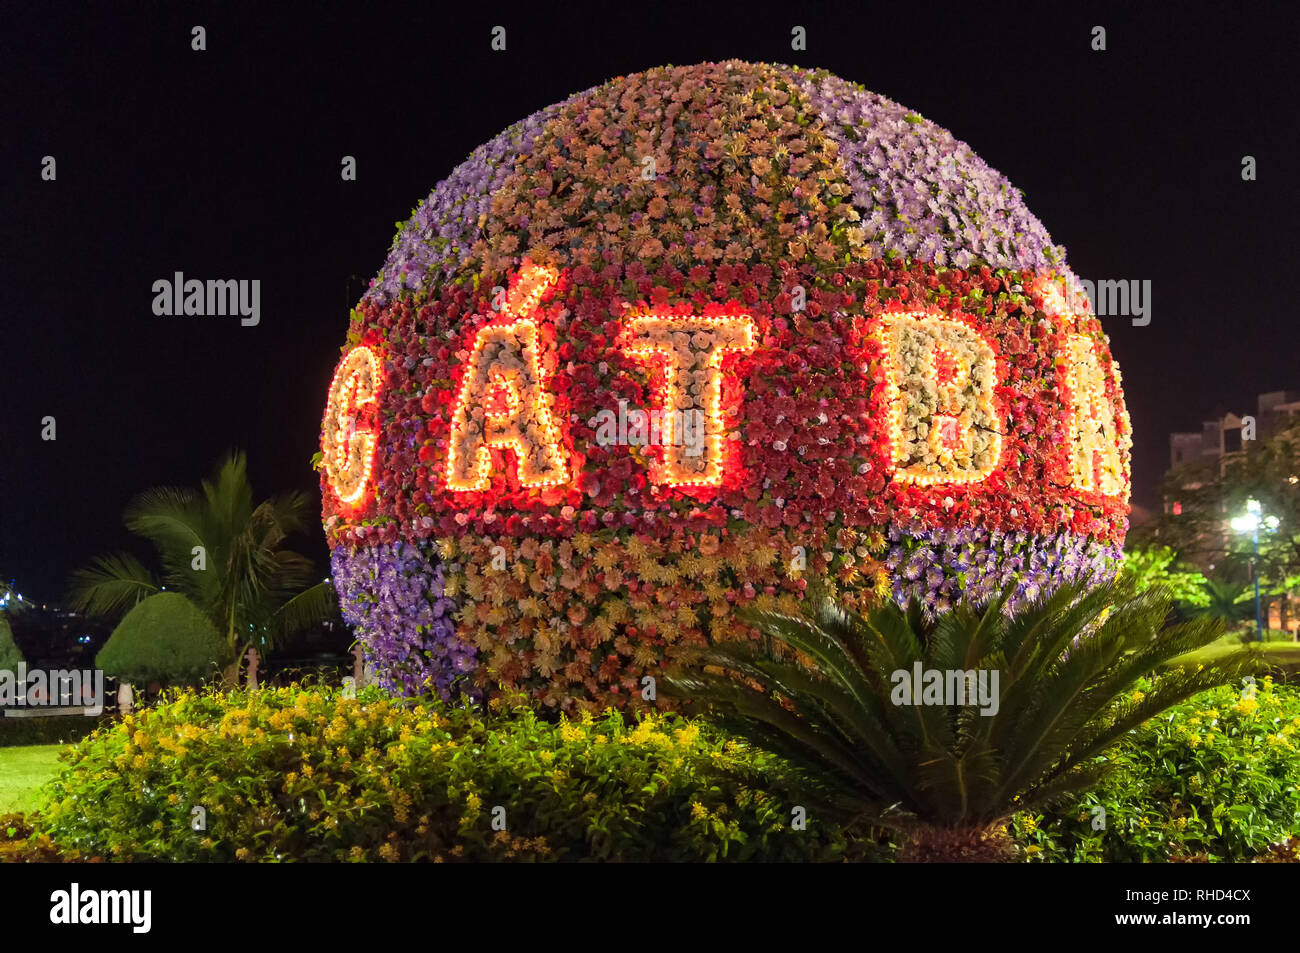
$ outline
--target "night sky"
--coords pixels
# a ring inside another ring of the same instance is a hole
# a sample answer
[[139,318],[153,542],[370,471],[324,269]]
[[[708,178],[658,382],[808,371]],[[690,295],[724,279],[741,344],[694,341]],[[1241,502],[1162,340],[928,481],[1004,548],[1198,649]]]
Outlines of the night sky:
[[[1140,11],[1082,5],[1063,14],[1034,8],[847,3],[832,15],[818,7],[619,3],[583,7],[565,2],[514,14],[497,5],[354,5],[348,13],[288,12],[279,5],[105,4],[90,10],[6,7],[0,32],[2,369],[0,373],[0,574],[36,601],[57,601],[71,572],[97,554],[130,544],[119,514],[134,493],[159,484],[196,485],[228,447],[246,449],[257,496],[297,488],[319,493],[312,469],[325,393],[346,332],[348,310],[382,264],[397,224],[476,146],[535,110],[618,75],[658,65],[738,58],[822,67],[898,101],[953,132],[1018,187],[1082,278],[1150,279],[1154,290],[1150,326],[1103,318],[1121,368],[1135,433],[1134,501],[1153,506],[1172,430],[1193,429],[1215,404],[1246,412],[1259,392],[1300,386],[1290,291],[1297,256],[1295,15],[1284,8],[1159,5]],[[151,284],[178,271],[199,279],[261,279],[261,324],[242,328],[238,317],[156,317]],[[1090,51],[1091,27],[1106,26],[1108,51]],[[490,51],[490,30],[507,26],[508,51]],[[794,24],[808,28],[808,51],[789,49]],[[358,181],[339,179],[343,155],[357,157]],[[191,26],[207,28],[207,52],[191,51]],[[1258,181],[1241,181],[1241,158],[1257,157]],[[44,155],[57,159],[57,182],[40,180]],[[57,419],[57,441],[41,440],[41,418]],[[304,543],[326,566],[323,535]]]

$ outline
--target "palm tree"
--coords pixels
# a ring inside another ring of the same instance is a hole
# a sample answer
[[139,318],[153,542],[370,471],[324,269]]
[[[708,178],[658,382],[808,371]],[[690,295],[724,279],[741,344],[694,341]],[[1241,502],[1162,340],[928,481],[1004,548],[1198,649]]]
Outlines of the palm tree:
[[[1121,581],[1091,589],[1069,585],[1011,615],[1003,610],[1015,586],[982,607],[965,602],[938,618],[928,618],[915,603],[905,610],[891,603],[857,614],[824,597],[813,602],[802,617],[751,611],[742,617],[766,636],[801,653],[794,662],[775,659],[750,642],[719,642],[703,652],[702,668],[667,674],[666,693],[689,700],[687,708],[710,707],[724,724],[753,743],[784,756],[811,780],[810,800],[840,818],[898,829],[904,836],[901,860],[1005,860],[1014,854],[1002,825],[1013,812],[1034,808],[1093,785],[1106,768],[1099,756],[1137,725],[1190,696],[1236,677],[1249,663],[1237,657],[1216,665],[1152,676],[1159,663],[1215,640],[1222,623],[1207,618],[1169,626],[1169,595],[1159,588],[1140,592]],[[919,663],[924,672],[985,671],[998,703],[983,709],[950,697],[937,704],[900,703],[899,687]],[[1154,678],[1145,695],[1133,688],[1142,677]]]
[[1192,610],[1190,614],[1221,620],[1231,628],[1243,627],[1254,619],[1254,611],[1251,586],[1243,583],[1213,579],[1206,579],[1201,586],[1205,604]]
[[164,590],[182,595],[210,620],[227,645],[226,680],[237,674],[239,658],[248,647],[271,648],[292,633],[337,614],[337,602],[330,583],[320,581],[313,560],[285,545],[292,534],[305,530],[313,508],[309,496],[297,491],[255,504],[243,452],[233,451],[220,461],[211,480],[204,480],[199,491],[161,486],[141,493],[127,505],[123,519],[128,530],[151,541],[157,552],[162,569],[158,575],[128,553],[102,555],[72,576],[69,598],[72,607],[93,616],[118,617],[143,600]]

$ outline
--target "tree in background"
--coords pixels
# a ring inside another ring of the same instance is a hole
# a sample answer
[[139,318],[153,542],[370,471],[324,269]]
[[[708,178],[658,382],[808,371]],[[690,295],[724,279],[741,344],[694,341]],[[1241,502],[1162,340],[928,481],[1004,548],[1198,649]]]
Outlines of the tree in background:
[[1226,460],[1220,473],[1218,461],[1189,464],[1174,469],[1166,476],[1162,490],[1165,499],[1179,504],[1180,513],[1161,513],[1155,526],[1159,541],[1175,550],[1182,558],[1206,565],[1214,564],[1216,577],[1249,582],[1253,544],[1248,534],[1231,532],[1228,520],[1245,512],[1248,499],[1258,500],[1263,513],[1278,519],[1276,532],[1260,533],[1259,570],[1262,588],[1279,588],[1290,578],[1300,575],[1300,421],[1261,441],[1246,441],[1245,451]]
[[14,640],[8,620],[4,612],[0,612],[0,671],[16,672],[18,665],[24,661],[22,654]]
[[[1282,628],[1290,629],[1291,595],[1300,581],[1300,420],[1259,441],[1244,441],[1244,450],[1221,461],[1200,461],[1176,468],[1166,475],[1162,491],[1171,511],[1162,513],[1152,528],[1156,539],[1174,549],[1181,557],[1202,567],[1224,585],[1252,585],[1252,563],[1258,575],[1266,625],[1269,604],[1278,603]],[[1251,535],[1231,530],[1230,520],[1246,512],[1248,499],[1258,501],[1263,516],[1277,519],[1277,529],[1259,532],[1259,556],[1256,562]],[[1224,618],[1230,618],[1236,610],[1225,607]]]
[[12,583],[0,582],[0,671],[16,672],[18,665],[23,662],[24,658],[14,639],[11,627],[8,620],[9,616],[23,611],[25,605]]
[[1205,591],[1206,578],[1200,571],[1182,565],[1175,550],[1166,545],[1126,546],[1121,569],[1122,576],[1130,580],[1139,592],[1161,585],[1176,602],[1192,607],[1203,607],[1209,603],[1209,597]]
[[1203,587],[1205,603],[1192,611],[1194,616],[1223,621],[1228,632],[1241,635],[1254,630],[1254,612],[1253,587],[1239,582],[1207,579]]
[[161,568],[157,575],[129,553],[103,555],[73,575],[69,596],[72,607],[93,616],[119,617],[144,600],[164,591],[181,595],[209,621],[224,645],[221,661],[228,683],[236,678],[240,657],[250,645],[265,653],[296,631],[338,616],[337,602],[332,586],[320,581],[314,561],[289,547],[288,539],[314,522],[315,507],[307,495],[296,491],[256,503],[247,476],[245,455],[236,451],[224,458],[200,489],[161,487],[146,491],[130,501],[123,516],[127,529],[153,543]]

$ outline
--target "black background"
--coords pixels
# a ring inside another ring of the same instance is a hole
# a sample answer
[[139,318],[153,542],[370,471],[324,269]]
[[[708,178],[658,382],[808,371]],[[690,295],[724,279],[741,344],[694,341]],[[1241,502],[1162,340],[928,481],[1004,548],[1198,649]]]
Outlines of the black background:
[[[903,4],[542,4],[519,10],[492,4],[386,6],[370,2],[343,7],[221,3],[5,4],[0,23],[0,280],[0,574],[37,601],[59,599],[71,569],[131,539],[119,523],[122,506],[137,491],[159,484],[195,485],[229,446],[246,449],[257,494],[317,487],[310,465],[329,378],[343,342],[349,307],[382,264],[397,223],[477,145],[539,108],[614,77],[658,65],[738,58],[822,67],[897,100],[951,131],[1018,186],[1081,277],[1147,279],[1153,283],[1152,323],[1139,329],[1120,317],[1104,320],[1121,367],[1135,432],[1134,500],[1153,506],[1172,429],[1194,429],[1215,404],[1250,413],[1257,392],[1300,386],[1294,343],[1296,85],[1292,45],[1298,15],[1286,5],[1023,6]],[[194,278],[261,279],[261,325],[245,329],[237,318],[155,317],[151,284],[177,271]],[[1107,27],[1108,51],[1090,51],[1092,26]],[[508,51],[490,51],[490,30],[507,26]],[[1241,157],[1258,159],[1258,182],[1241,181]],[[340,180],[343,155],[357,157],[358,181]],[[808,51],[790,50],[790,29],[806,26]],[[58,440],[41,441],[41,417],[57,417]],[[207,28],[207,51],[191,51],[191,26]],[[44,155],[57,158],[57,182],[39,178]],[[319,533],[307,545],[325,563]]]
[[[1015,949],[1048,948],[1063,935],[1077,941],[1127,936],[1157,948],[1228,949],[1246,940],[1281,939],[1294,925],[1288,904],[1294,881],[1281,867],[1264,865],[1052,865],[1049,871],[1037,864],[915,864],[864,871],[862,865],[822,864],[639,865],[626,871],[627,881],[613,887],[605,865],[565,865],[565,891],[538,888],[539,870],[524,864],[430,865],[414,871],[409,865],[63,865],[0,866],[0,883],[8,888],[4,909],[19,923],[24,940],[72,944],[100,940],[119,948],[184,943],[205,931],[237,940],[303,945],[322,940],[324,948],[405,941],[422,950],[454,939],[476,947],[544,946],[562,930],[571,935],[570,947],[623,948],[640,940],[688,950],[800,949],[841,934],[853,937],[879,926],[921,950],[948,943],[964,949],[977,937]],[[76,881],[80,890],[151,889],[152,930],[137,936],[128,926],[50,925],[51,895]],[[1249,923],[1117,925],[1116,915],[1247,916]],[[1172,900],[1176,890],[1237,890],[1236,900]],[[668,877],[673,897],[639,899]],[[1131,892],[1168,893],[1163,903],[1129,899]]]

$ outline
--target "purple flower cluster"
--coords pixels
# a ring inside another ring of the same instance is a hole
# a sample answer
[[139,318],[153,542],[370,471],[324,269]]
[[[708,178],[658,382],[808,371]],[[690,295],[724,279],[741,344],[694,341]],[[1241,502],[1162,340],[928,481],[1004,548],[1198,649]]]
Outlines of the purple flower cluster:
[[1096,584],[1113,577],[1119,564],[1120,547],[1105,545],[1070,532],[1044,538],[1023,532],[990,531],[982,528],[938,529],[910,533],[892,526],[888,534],[889,550],[884,564],[893,576],[893,597],[901,606],[916,598],[932,614],[947,611],[963,596],[978,603],[986,601],[1014,582],[1018,585],[1006,608],[1012,612],[1072,581],[1086,581]]
[[331,555],[332,582],[339,595],[344,620],[353,627],[366,652],[366,660],[374,664],[384,688],[407,696],[435,691],[445,699],[452,697],[454,681],[474,669],[476,648],[457,637],[454,616],[458,604],[444,594],[444,571],[436,559],[412,544],[400,542],[355,548],[339,547]]
[[572,99],[546,107],[510,127],[475,150],[440,183],[399,230],[379,276],[373,280],[363,299],[386,305],[403,289],[418,291],[441,282],[453,280],[482,233],[483,217],[490,213],[493,196],[513,169],[516,157],[528,153],[549,120]]
[[912,259],[961,268],[982,262],[997,267],[1042,269],[1064,263],[1065,249],[1054,245],[1043,224],[1026,208],[1020,191],[951,133],[888,99],[824,71],[800,72],[799,87],[828,126],[828,134],[840,142],[840,157],[869,242]]

